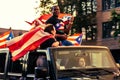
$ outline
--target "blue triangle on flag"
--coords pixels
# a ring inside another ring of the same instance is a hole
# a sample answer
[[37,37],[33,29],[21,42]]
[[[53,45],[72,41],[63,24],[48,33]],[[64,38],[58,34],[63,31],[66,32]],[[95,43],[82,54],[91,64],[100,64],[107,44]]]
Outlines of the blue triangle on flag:
[[14,36],[12,32],[10,32],[10,33],[6,40],[12,40],[10,39],[14,38]]
[[76,41],[80,44],[82,41],[82,35],[80,33],[80,36],[76,38]]
[[55,28],[58,29],[62,26],[63,26],[64,23],[62,21],[58,23],[55,25]]
[[59,23],[56,24],[56,29],[59,29],[61,26],[61,24]]

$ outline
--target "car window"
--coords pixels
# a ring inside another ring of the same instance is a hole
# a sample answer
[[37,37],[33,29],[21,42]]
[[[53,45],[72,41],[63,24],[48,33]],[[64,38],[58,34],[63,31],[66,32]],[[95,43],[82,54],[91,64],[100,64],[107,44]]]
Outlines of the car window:
[[[108,54],[107,50],[103,50],[97,49],[99,50],[95,49],[80,49],[82,50],[78,49],[79,50],[75,49],[77,50],[72,51],[74,50],[69,50],[57,51],[55,55],[56,56],[56,60],[57,66],[58,64],[61,68],[59,69],[70,69],[75,68],[73,69],[84,68],[95,68],[93,67],[102,68],[106,68],[115,67],[113,60],[112,60]],[[105,57],[106,56],[108,57]]]

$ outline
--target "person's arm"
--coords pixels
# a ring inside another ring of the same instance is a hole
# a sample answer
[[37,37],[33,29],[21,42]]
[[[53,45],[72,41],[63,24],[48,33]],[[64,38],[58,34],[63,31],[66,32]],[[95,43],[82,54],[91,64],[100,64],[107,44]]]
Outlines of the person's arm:
[[56,34],[55,36],[56,38],[60,38],[64,40],[67,39],[67,35],[65,34]]
[[57,41],[53,43],[52,46],[53,47],[58,47],[60,43]]

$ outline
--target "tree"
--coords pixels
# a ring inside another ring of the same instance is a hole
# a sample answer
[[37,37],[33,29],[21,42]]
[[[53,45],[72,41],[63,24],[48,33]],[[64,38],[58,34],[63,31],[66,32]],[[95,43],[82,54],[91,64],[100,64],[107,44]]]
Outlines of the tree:
[[51,6],[57,4],[56,2],[53,2],[53,0],[39,0],[40,3],[38,7],[35,8],[36,12],[36,14],[40,11],[41,12],[40,15],[48,13],[50,13]]

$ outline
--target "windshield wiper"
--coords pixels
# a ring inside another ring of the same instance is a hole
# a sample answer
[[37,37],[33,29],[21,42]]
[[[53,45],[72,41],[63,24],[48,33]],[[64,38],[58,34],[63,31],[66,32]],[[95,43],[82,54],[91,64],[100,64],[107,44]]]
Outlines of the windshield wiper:
[[58,71],[58,76],[63,78],[66,77],[74,77],[78,76],[83,77],[87,75],[84,74],[79,70],[68,69],[66,70]]
[[58,75],[60,78],[73,77],[85,77],[90,78],[91,76],[85,73],[81,70],[69,69],[66,70],[58,71]]
[[111,71],[110,67],[108,71],[108,69],[98,68],[93,68],[91,69],[86,69],[82,70],[83,73],[91,76],[102,75],[113,74],[113,71]]
[[112,72],[109,68],[109,70],[100,68],[96,68],[94,69],[79,69],[81,70],[70,69],[66,70],[58,71],[58,75],[60,78],[73,77],[82,77],[93,78],[96,79],[94,78],[99,79],[101,75],[109,75],[107,74],[112,75],[113,74],[113,70]]
[[75,77],[80,78],[86,78],[95,79],[99,79],[99,77],[97,76],[92,76],[83,72],[84,71],[78,70],[63,70],[65,71],[61,71],[58,73],[58,77],[61,79],[69,78],[73,77],[77,78]]

